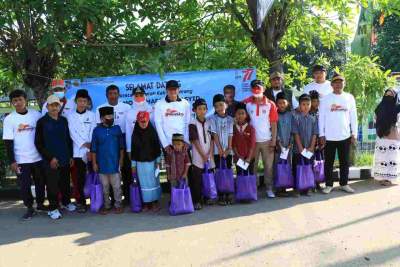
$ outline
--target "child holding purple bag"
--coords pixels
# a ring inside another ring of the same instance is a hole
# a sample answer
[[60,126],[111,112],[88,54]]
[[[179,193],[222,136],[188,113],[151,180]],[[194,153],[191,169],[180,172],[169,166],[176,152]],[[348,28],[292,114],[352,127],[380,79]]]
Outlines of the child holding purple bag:
[[[206,163],[208,163],[210,169],[214,169],[213,148],[214,144],[210,132],[210,122],[206,119],[207,107],[207,102],[203,99],[197,99],[193,104],[193,110],[196,114],[196,118],[191,121],[189,125],[189,139],[193,146],[192,149],[192,165],[191,174],[189,178],[189,184],[191,189],[194,206],[196,210],[202,209],[202,189],[203,185],[202,178]],[[207,204],[211,204],[214,202],[210,199],[207,199]]]
[[[279,179],[284,177],[281,176],[286,174],[286,178],[290,178],[293,184],[293,178],[291,172],[293,144],[292,128],[292,124],[293,114],[290,110],[289,103],[284,93],[281,92],[276,95],[276,102],[278,110],[278,116],[277,139],[277,147],[275,157],[275,187],[277,191],[276,195],[280,197],[285,197],[289,196],[285,189],[290,187],[288,185],[283,186]],[[285,173],[280,173],[279,170],[286,169]],[[280,164],[282,165],[280,169]]]
[[[211,126],[211,132],[213,137],[214,143],[214,161],[217,169],[217,173],[220,169],[226,169],[231,170],[232,166],[232,144],[233,128],[234,122],[233,118],[226,113],[227,107],[224,95],[220,94],[216,94],[213,98],[213,105],[215,110],[215,114],[211,115],[209,118]],[[233,203],[232,193],[220,192],[218,187],[218,204],[224,206]]]
[[299,111],[294,112],[292,123],[292,132],[294,136],[295,143],[292,163],[294,176],[296,180],[295,196],[298,197],[300,193],[304,193],[308,196],[311,196],[311,190],[314,186],[314,179],[313,174],[311,178],[312,170],[308,175],[307,180],[312,180],[312,186],[304,190],[299,190],[298,186],[299,178],[297,174],[297,165],[305,165],[312,164],[314,156],[307,158],[315,152],[316,139],[318,134],[318,122],[315,116],[310,115],[309,112],[311,108],[311,99],[308,94],[304,94],[300,96],[299,103]]
[[238,103],[236,108],[235,115],[235,122],[233,133],[232,145],[234,153],[234,161],[236,164],[236,171],[238,175],[245,175],[246,171],[237,165],[238,160],[242,159],[241,160],[248,163],[250,165],[247,169],[250,175],[254,175],[254,152],[256,143],[255,130],[249,123],[249,116],[246,109],[246,105],[243,103]]
[[171,188],[177,186],[180,180],[184,180],[186,184],[188,183],[187,178],[188,180],[188,171],[191,164],[188,152],[189,146],[184,141],[184,135],[178,133],[172,134],[172,145],[167,146],[165,150],[165,161],[167,174],[167,178],[171,185]]

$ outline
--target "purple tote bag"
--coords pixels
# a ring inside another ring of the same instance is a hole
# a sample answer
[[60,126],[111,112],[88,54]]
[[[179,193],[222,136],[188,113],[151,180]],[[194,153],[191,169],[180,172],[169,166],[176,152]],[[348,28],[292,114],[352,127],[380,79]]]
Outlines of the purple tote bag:
[[314,173],[312,169],[312,164],[308,163],[310,162],[305,162],[304,158],[302,157],[300,161],[300,164],[297,165],[296,170],[296,188],[301,191],[303,190],[307,190],[315,187],[315,182]]
[[169,210],[170,215],[176,215],[192,213],[194,212],[194,208],[191,195],[190,189],[189,187],[183,179],[181,179],[177,187],[172,187],[171,190],[171,199],[170,203]]
[[257,179],[255,175],[250,175],[248,170],[246,175],[237,175],[236,182],[236,186],[235,199],[238,201],[256,201],[257,199]]
[[278,188],[292,188],[294,185],[294,179],[293,177],[291,165],[289,164],[287,160],[284,160],[280,159],[277,165],[275,181],[275,187]]
[[91,184],[90,201],[90,210],[93,212],[98,212],[103,205],[103,188],[99,178],[99,176],[96,172],[93,176],[93,183]]
[[86,198],[90,197],[91,190],[91,186],[93,182],[93,177],[94,179],[95,174],[91,172],[90,172],[86,174],[84,188],[84,197]]
[[209,199],[216,199],[217,197],[217,190],[215,180],[214,173],[209,170],[209,163],[207,162],[204,167],[204,171],[202,175],[202,192],[203,196]]
[[132,184],[130,186],[130,207],[132,212],[138,213],[142,211],[142,203],[140,191],[140,187],[138,181],[138,179],[136,175],[135,175],[131,178],[133,178]]
[[320,183],[325,181],[324,166],[324,159],[322,151],[318,150],[316,153],[315,158],[313,169],[315,177],[315,182]]
[[218,192],[223,193],[234,193],[234,185],[233,170],[227,168],[226,159],[222,157],[221,156],[220,162],[220,166],[216,169],[215,176],[215,180]]

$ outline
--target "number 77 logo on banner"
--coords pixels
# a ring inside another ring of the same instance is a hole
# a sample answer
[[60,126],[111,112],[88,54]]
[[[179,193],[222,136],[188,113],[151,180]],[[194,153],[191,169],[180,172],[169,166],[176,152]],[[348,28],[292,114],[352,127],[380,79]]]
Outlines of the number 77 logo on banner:
[[243,82],[250,80],[254,71],[254,69],[246,69],[242,71],[243,73]]

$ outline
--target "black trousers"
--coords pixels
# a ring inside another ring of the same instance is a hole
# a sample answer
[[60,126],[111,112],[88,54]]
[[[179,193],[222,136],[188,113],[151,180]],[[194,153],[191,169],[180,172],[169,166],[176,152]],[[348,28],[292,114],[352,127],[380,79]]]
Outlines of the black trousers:
[[45,197],[45,180],[42,165],[42,161],[38,161],[40,162],[30,163],[18,164],[21,173],[17,175],[18,181],[20,188],[20,192],[24,205],[28,208],[32,208],[33,204],[33,198],[31,190],[32,181],[32,177],[35,185],[36,200],[37,206],[43,205]]
[[49,163],[45,162],[45,168],[47,192],[47,196],[49,203],[49,210],[53,210],[58,208],[58,193],[61,192],[62,198],[62,204],[65,206],[71,203],[70,196],[71,198],[70,175],[70,166],[69,164],[65,166],[61,166],[56,169],[51,169]]
[[324,149],[325,163],[324,167],[325,169],[326,186],[333,186],[333,167],[335,156],[336,151],[338,151],[339,162],[340,168],[340,185],[342,186],[347,185],[348,181],[350,160],[349,161],[351,142],[351,138],[340,141],[326,141],[326,145]]
[[190,170],[189,181],[189,185],[191,190],[192,200],[194,204],[199,203],[201,203],[202,199],[202,174],[204,170],[203,168],[199,168],[194,165],[191,165]]
[[86,202],[83,189],[84,189],[85,180],[87,172],[87,164],[81,159],[83,158],[74,158],[74,163],[76,167],[77,173],[77,184],[79,195],[80,196],[78,200],[77,198],[77,203],[78,203],[85,206]]
[[131,167],[131,163],[128,156],[128,153],[125,152],[124,158],[123,165],[121,168],[122,191],[124,197],[124,201],[125,203],[129,203],[130,195],[130,185],[132,181],[132,174]]

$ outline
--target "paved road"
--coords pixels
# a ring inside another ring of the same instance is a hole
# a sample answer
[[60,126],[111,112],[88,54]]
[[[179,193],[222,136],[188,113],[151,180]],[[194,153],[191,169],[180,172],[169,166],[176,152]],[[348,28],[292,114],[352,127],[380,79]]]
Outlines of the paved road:
[[236,205],[229,207],[207,207],[203,210],[192,215],[173,217],[169,216],[165,208],[158,214],[134,214],[127,212],[121,215],[66,214],[63,220],[51,221],[44,215],[38,216],[29,222],[17,221],[23,210],[20,202],[4,201],[0,203],[0,267],[27,266],[75,267],[83,266],[256,266],[400,266],[400,185],[384,189],[372,181],[360,181],[352,184],[358,193],[350,195],[335,191],[329,196],[316,194],[311,197],[283,198],[271,200],[261,199],[257,203]]

